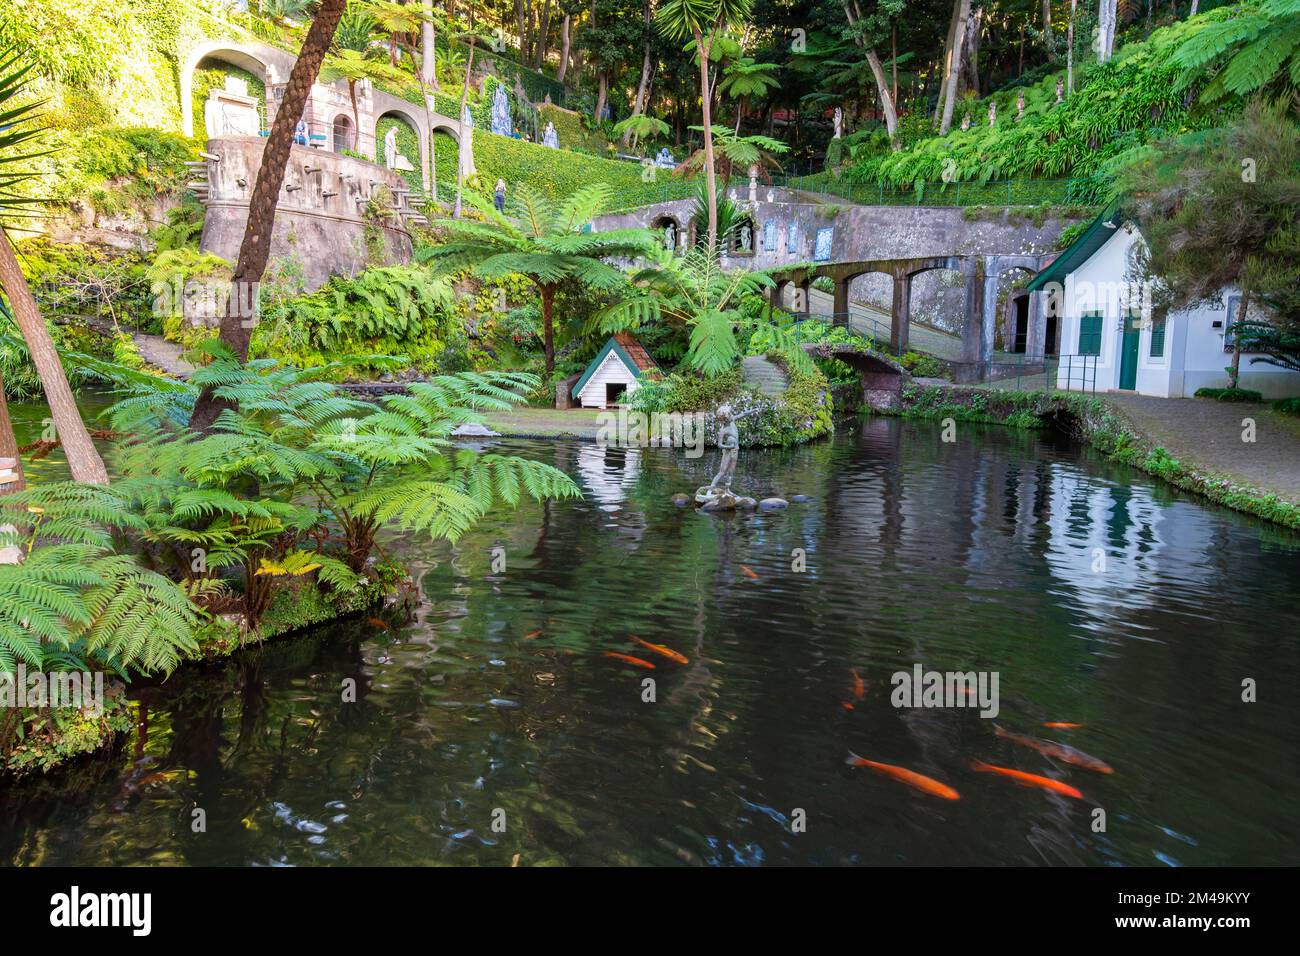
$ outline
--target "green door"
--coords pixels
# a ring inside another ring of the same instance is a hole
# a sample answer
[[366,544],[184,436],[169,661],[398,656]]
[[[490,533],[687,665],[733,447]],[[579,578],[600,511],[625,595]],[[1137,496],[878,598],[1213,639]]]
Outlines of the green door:
[[1140,333],[1140,317],[1129,316],[1125,318],[1121,351],[1121,362],[1119,388],[1123,390],[1135,390],[1138,364]]

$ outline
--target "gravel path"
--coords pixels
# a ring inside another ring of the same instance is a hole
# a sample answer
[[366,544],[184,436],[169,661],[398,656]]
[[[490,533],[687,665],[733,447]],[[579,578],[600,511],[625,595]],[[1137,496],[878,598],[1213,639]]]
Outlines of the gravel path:
[[[1207,399],[1167,399],[1124,393],[1098,395],[1119,409],[1139,430],[1164,447],[1174,457],[1300,504],[1300,419],[1278,413],[1266,404],[1219,402]],[[1243,441],[1243,420],[1249,418],[1255,422],[1255,442]]]

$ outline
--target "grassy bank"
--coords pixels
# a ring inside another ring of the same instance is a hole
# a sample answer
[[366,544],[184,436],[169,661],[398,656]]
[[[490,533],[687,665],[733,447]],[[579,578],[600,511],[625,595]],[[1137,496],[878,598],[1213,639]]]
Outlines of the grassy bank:
[[904,387],[896,414],[905,418],[989,423],[1029,429],[1058,427],[1105,454],[1111,460],[1134,467],[1189,492],[1196,493],[1217,504],[1294,529],[1300,529],[1300,507],[1270,492],[1212,472],[1194,461],[1175,458],[1102,398],[1058,392],[1023,392],[953,386],[908,384]]

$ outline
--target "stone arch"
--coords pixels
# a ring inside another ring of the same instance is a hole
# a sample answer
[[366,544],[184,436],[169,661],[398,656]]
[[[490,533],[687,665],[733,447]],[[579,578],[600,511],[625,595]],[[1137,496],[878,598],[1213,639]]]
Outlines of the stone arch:
[[331,147],[334,152],[341,153],[345,148],[358,152],[358,132],[355,127],[352,117],[345,113],[338,113],[334,118],[331,125]]
[[294,59],[292,55],[265,44],[253,42],[209,41],[193,48],[180,66],[179,87],[183,134],[190,137],[195,136],[195,120],[192,103],[194,74],[200,63],[207,58],[222,61],[259,76],[267,90],[267,122],[271,122],[272,98],[271,90],[274,86],[287,80]]
[[[675,216],[663,213],[653,219],[650,225],[651,230],[660,238],[665,248],[675,252],[681,247],[684,235],[681,224]],[[668,233],[671,229],[672,241],[671,247],[669,246]]]
[[399,121],[409,129],[416,139],[418,150],[418,156],[407,155],[406,149],[401,151],[415,168],[415,176],[407,173],[408,182],[418,178],[427,191],[428,184],[425,180],[428,166],[427,162],[428,138],[425,132],[426,126],[414,113],[401,107],[389,106],[381,111],[377,109],[373,121],[373,126],[370,131],[370,144],[377,164],[385,165],[384,145],[379,128],[382,121],[386,119],[394,119]]
[[[985,320],[983,349],[990,356],[996,343],[998,327],[1002,328],[1004,345],[1016,346],[1014,333],[1008,338],[1004,314],[999,314],[998,305],[1003,285],[1003,276],[1014,272],[1037,273],[1042,267],[1044,257],[1029,255],[991,255],[984,258],[985,283],[983,293],[983,313]],[[1041,294],[1028,294],[1025,306],[1025,321],[1024,354],[1028,362],[1041,360],[1049,344],[1047,340],[1049,332],[1053,341],[1059,333],[1053,316],[1053,329],[1048,329]]]

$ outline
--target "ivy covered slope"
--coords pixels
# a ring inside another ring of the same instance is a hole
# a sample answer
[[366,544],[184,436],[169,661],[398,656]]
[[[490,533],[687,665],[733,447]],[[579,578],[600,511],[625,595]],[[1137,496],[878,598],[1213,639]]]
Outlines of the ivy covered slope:
[[[947,136],[927,135],[896,152],[880,148],[850,164],[844,174],[849,181],[894,186],[964,182],[1030,178],[1095,178],[1078,199],[1104,200],[1110,168],[1116,159],[1162,135],[1174,135],[1215,125],[1223,118],[1210,111],[1194,110],[1198,87],[1186,82],[1188,72],[1174,61],[1174,53],[1186,40],[1232,16],[1232,8],[1223,8],[1155,31],[1148,40],[1125,44],[1108,63],[1089,65],[1075,73],[1076,90],[1057,104],[1056,85],[1065,72],[1050,74],[1033,86],[1008,88],[984,99],[965,101],[957,111],[958,122]],[[1025,92],[1025,116],[1016,123],[1018,94]],[[996,125],[989,127],[987,119],[990,103],[996,103]],[[956,128],[963,113],[972,119],[969,130]]]

